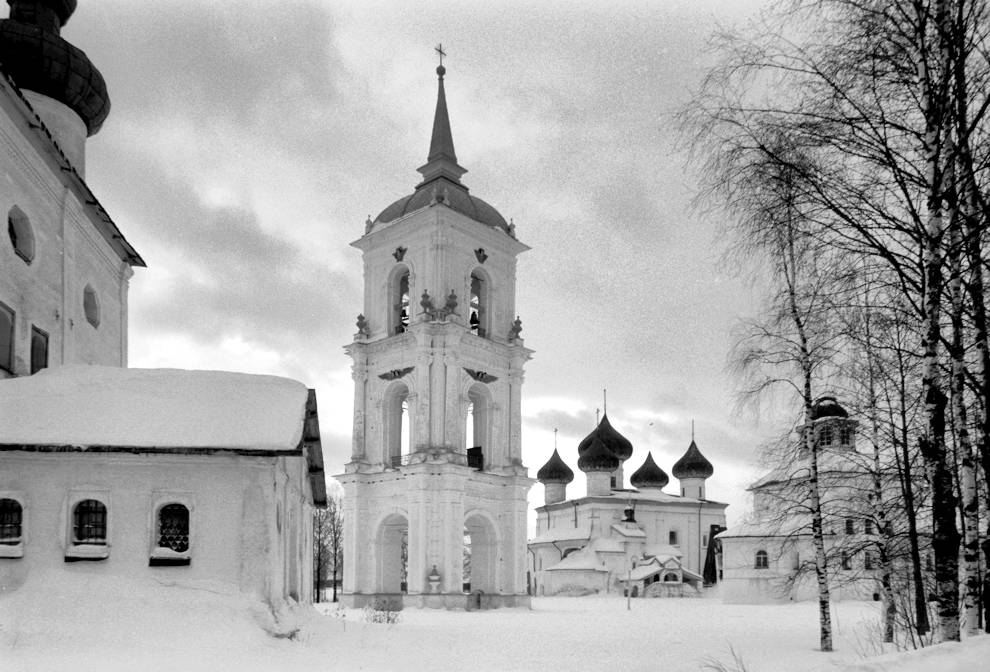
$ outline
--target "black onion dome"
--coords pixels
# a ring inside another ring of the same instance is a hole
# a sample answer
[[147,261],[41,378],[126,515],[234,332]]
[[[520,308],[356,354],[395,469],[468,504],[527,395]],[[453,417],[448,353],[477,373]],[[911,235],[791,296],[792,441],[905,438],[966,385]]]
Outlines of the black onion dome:
[[692,440],[685,454],[673,465],[672,472],[673,476],[679,479],[692,478],[708,478],[712,476],[713,472],[713,466],[701,453],[694,440]]
[[598,427],[596,426],[578,445],[578,455],[582,456],[586,453],[592,442],[596,438],[598,434]]
[[631,485],[636,488],[662,488],[669,483],[669,477],[655,462],[650,452],[642,466],[632,474],[630,481]]
[[602,441],[606,446],[619,460],[624,461],[631,457],[633,451],[633,447],[630,441],[613,428],[608,419],[606,413],[603,417],[598,427],[598,434]]
[[537,473],[537,477],[538,481],[545,484],[550,483],[560,483],[567,484],[574,480],[574,473],[562,459],[559,454],[556,448],[548,461]]
[[594,438],[598,437],[605,445],[621,462],[632,456],[633,448],[631,442],[618,432],[611,424],[605,414],[597,427],[578,444],[578,455],[582,455],[588,450]]
[[579,457],[578,464],[579,469],[585,472],[611,472],[617,470],[621,462],[605,445],[598,436],[594,436],[584,454]]
[[0,20],[0,62],[5,73],[11,77],[19,88],[36,92],[62,102],[79,115],[86,125],[88,135],[96,134],[109,113],[110,103],[105,81],[100,73],[83,52],[60,37],[60,30],[75,9],[76,0],[7,0],[11,6],[10,19]]
[[834,396],[822,396],[812,405],[811,414],[811,420],[815,420],[828,417],[844,418],[848,418],[848,412],[839,404]]

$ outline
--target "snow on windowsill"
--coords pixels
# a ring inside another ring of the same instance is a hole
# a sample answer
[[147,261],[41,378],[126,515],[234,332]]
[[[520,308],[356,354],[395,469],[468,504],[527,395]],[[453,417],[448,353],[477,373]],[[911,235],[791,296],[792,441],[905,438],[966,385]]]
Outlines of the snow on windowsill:
[[0,544],[0,558],[21,558],[24,554],[23,542],[19,542],[16,544]]
[[149,566],[188,566],[191,562],[191,555],[188,551],[182,552],[178,552],[166,547],[155,547],[151,552],[149,558]]
[[110,550],[108,545],[102,544],[78,544],[73,545],[66,549],[65,556],[66,560],[78,559],[89,560],[100,560],[109,557]]

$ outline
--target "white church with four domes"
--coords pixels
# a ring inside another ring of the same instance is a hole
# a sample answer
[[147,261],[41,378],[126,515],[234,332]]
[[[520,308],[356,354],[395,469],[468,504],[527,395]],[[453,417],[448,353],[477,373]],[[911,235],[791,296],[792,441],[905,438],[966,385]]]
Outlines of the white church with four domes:
[[537,595],[605,593],[628,591],[634,596],[693,596],[718,579],[718,560],[711,542],[715,534],[725,529],[725,504],[706,499],[705,483],[715,473],[710,462],[702,455],[693,438],[685,454],[671,467],[680,485],[679,495],[663,492],[670,480],[649,452],[643,464],[629,477],[631,488],[624,487],[623,464],[634,453],[632,444],[613,427],[606,414],[594,429],[578,446],[578,466],[587,476],[587,490],[584,496],[566,499],[566,488],[575,476],[556,450],[537,475],[545,490],[544,505],[536,509],[536,536],[529,543],[532,560],[532,588]]

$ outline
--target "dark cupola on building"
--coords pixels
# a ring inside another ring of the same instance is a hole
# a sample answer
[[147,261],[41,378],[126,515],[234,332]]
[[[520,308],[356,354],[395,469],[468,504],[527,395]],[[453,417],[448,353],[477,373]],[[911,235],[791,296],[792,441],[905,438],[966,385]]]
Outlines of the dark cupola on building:
[[816,400],[812,406],[811,413],[811,419],[812,421],[824,418],[848,418],[848,413],[837,401],[836,397],[828,395],[820,397]]
[[610,422],[606,413],[593,431],[578,444],[578,453],[581,457],[587,452],[592,442],[597,437],[618,460],[618,464],[610,478],[610,489],[621,489],[623,482],[623,462],[632,456],[633,448],[631,442],[614,428]]
[[642,466],[631,475],[630,482],[632,486],[638,489],[662,489],[669,481],[669,477],[655,462],[652,456],[652,453],[648,453],[647,457]]
[[692,497],[700,499],[705,499],[705,480],[713,475],[713,465],[702,455],[693,438],[687,450],[673,466],[672,471],[673,476],[681,482],[681,495],[685,497]]
[[575,472],[562,460],[556,448],[552,455],[537,473],[537,480],[545,486],[545,505],[565,500],[566,496],[566,485],[573,481]]
[[578,467],[587,474],[587,492],[588,496],[606,495],[610,494],[612,489],[612,475],[619,467],[622,462],[609,450],[598,436],[594,436],[583,455],[579,456]]
[[110,103],[104,78],[83,51],[61,38],[60,31],[76,8],[77,0],[7,0],[10,7],[9,19],[0,20],[0,60],[4,73],[14,81],[78,172],[83,175],[85,139],[98,131],[109,113]]

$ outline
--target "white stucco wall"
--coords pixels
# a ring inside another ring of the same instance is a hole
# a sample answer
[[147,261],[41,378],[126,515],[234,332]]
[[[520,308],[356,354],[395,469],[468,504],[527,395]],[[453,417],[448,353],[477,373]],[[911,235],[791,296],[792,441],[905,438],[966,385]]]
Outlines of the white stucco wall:
[[[30,373],[30,349],[31,327],[36,326],[48,334],[49,366],[67,363],[126,365],[127,284],[133,271],[118,256],[97,230],[92,209],[84,207],[76,193],[65,186],[65,177],[49,158],[39,152],[36,140],[19,111],[23,105],[6,86],[0,87],[0,214],[5,218],[15,205],[28,217],[34,237],[35,256],[30,265],[16,255],[5,226],[0,234],[0,301],[16,313],[13,376]],[[83,308],[83,290],[88,283],[96,291],[100,307],[99,327],[93,327],[85,319]],[[0,379],[12,373],[0,370]]]
[[[121,453],[43,453],[8,451],[0,453],[0,497],[15,497],[23,507],[23,558],[0,558],[0,590],[15,590],[33,573],[59,572],[125,575],[134,578],[252,593],[272,602],[289,596],[308,602],[312,595],[311,533],[312,527],[304,460],[301,456],[283,457],[140,455]],[[64,562],[70,544],[72,508],[79,499],[99,499],[108,507],[108,557],[100,561]],[[190,562],[189,566],[149,567],[149,557],[156,543],[156,508],[171,501],[185,505],[190,511]]]

